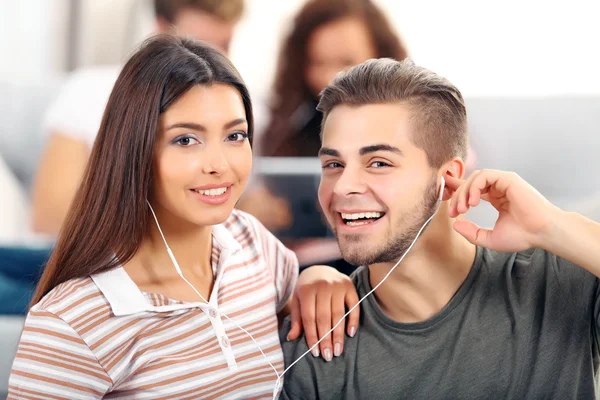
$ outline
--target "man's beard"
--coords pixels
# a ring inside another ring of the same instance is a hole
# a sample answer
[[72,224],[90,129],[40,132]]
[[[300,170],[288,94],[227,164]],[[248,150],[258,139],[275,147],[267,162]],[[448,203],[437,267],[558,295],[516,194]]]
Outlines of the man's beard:
[[391,221],[392,228],[398,228],[403,230],[395,236],[390,233],[385,236],[388,239],[383,243],[374,246],[374,248],[365,248],[367,238],[363,235],[344,235],[344,244],[343,246],[336,231],[336,236],[343,258],[349,263],[356,266],[365,266],[373,264],[395,262],[403,255],[410,246],[421,228],[425,223],[434,213],[437,207],[438,196],[437,189],[437,179],[434,179],[432,183],[426,188],[422,201],[418,204],[410,211],[405,213],[396,221]]

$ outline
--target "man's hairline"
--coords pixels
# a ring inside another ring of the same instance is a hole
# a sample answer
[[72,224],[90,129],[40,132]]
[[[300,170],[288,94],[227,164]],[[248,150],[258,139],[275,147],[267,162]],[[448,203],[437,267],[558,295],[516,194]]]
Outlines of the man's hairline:
[[319,136],[322,143],[325,125],[331,113],[337,108],[343,106],[347,106],[351,108],[357,108],[366,106],[379,105],[394,105],[401,106],[405,105],[409,110],[412,114],[409,118],[409,121],[412,123],[413,118],[417,115],[409,108],[413,106],[411,99],[406,99],[402,100],[396,100],[369,102],[360,102],[355,103],[351,102],[341,102],[335,105],[326,113],[322,112],[323,116]]

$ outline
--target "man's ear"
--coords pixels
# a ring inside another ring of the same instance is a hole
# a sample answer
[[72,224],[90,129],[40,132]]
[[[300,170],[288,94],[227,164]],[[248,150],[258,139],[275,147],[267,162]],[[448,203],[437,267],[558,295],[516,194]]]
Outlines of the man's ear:
[[[459,157],[454,157],[452,160],[444,164],[441,169],[441,175],[445,177],[448,176],[461,180],[464,179],[465,169],[465,162]],[[446,184],[446,187],[444,188],[443,201],[449,200],[452,196],[454,192],[451,188],[450,190]]]

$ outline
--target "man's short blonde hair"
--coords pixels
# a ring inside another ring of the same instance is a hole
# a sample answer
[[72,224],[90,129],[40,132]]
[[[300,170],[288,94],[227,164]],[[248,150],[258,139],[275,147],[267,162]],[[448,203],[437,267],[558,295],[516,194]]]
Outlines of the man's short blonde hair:
[[317,109],[323,113],[323,125],[332,109],[339,105],[359,106],[368,104],[401,103],[409,107],[413,114],[411,120],[414,130],[412,139],[416,146],[425,150],[430,166],[437,168],[456,156],[466,159],[468,148],[468,140],[466,107],[462,95],[458,89],[446,79],[416,64],[408,58],[402,61],[383,58],[369,60],[337,75],[335,79],[323,90]]

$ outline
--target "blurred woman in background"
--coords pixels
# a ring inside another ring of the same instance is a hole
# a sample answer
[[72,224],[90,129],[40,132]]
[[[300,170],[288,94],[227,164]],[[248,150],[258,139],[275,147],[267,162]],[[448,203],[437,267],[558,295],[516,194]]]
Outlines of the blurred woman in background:
[[276,72],[272,103],[270,107],[270,122],[260,141],[260,154],[267,156],[316,157],[320,146],[320,136],[321,114],[315,110],[320,92],[338,72],[372,58],[388,57],[401,60],[407,57],[407,51],[399,37],[392,28],[383,11],[370,0],[312,0],[307,2],[294,19],[293,27],[282,48]]

